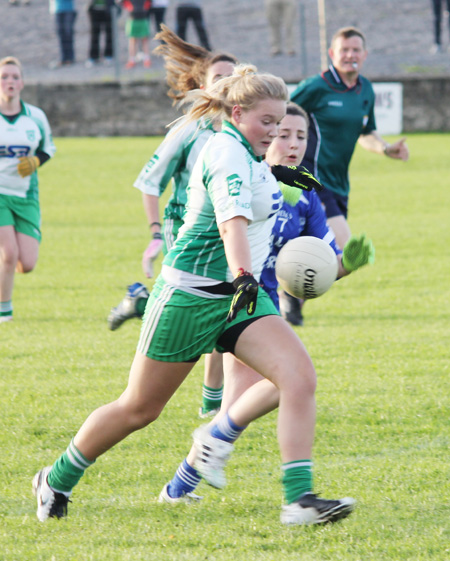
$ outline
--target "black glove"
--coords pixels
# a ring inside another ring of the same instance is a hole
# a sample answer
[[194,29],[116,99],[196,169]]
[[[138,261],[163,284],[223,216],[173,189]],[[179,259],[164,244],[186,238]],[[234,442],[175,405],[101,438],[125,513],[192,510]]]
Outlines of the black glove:
[[238,312],[245,307],[247,307],[247,315],[253,315],[256,308],[258,288],[258,283],[254,277],[250,274],[242,274],[234,279],[232,284],[236,291],[233,297],[229,312],[227,316],[227,322],[230,322],[234,320]]
[[289,166],[275,165],[270,168],[273,174],[278,181],[292,187],[296,187],[310,192],[313,188],[317,191],[321,191],[323,187],[319,181],[303,166]]

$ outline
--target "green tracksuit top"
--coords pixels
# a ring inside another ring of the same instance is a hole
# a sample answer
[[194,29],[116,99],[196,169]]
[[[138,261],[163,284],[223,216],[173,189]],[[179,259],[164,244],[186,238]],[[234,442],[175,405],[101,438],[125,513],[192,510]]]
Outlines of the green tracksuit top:
[[328,71],[300,82],[290,99],[308,111],[310,122],[307,152],[302,163],[318,178],[325,187],[341,196],[348,196],[350,187],[348,173],[349,165],[358,139],[361,134],[368,134],[376,129],[374,111],[375,95],[370,81],[360,75],[354,87],[348,88],[342,81],[336,69],[331,65]]

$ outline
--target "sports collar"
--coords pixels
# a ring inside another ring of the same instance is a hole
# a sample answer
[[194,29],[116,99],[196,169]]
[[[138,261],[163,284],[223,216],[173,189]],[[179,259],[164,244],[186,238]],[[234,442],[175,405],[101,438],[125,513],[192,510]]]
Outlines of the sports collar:
[[16,122],[19,117],[23,115],[27,115],[27,111],[25,106],[22,100],[20,100],[20,111],[14,115],[9,116],[4,114],[0,112],[0,114],[8,123],[13,124]]
[[251,146],[247,140],[240,132],[231,122],[227,121],[222,121],[222,128],[221,132],[232,136],[238,140],[247,150],[255,161],[260,162],[263,160],[263,156],[257,156],[255,155]]
[[362,83],[361,77],[358,73],[357,81],[355,85],[351,87],[346,86],[342,80],[337,69],[331,63],[328,70],[322,73],[322,78],[326,81],[329,86],[336,91],[343,92],[351,91],[355,91],[358,93],[361,91]]

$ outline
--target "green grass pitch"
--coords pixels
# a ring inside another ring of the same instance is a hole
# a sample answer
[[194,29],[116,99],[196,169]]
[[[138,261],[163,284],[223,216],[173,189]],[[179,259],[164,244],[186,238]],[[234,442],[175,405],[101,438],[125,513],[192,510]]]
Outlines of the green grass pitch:
[[129,437],[95,463],[75,490],[67,519],[38,523],[30,481],[37,470],[55,461],[92,409],[117,397],[124,389],[139,334],[139,321],[130,321],[115,333],[105,325],[109,309],[123,297],[127,284],[145,281],[139,260],[150,238],[139,193],[131,184],[161,139],[152,138],[56,139],[57,156],[40,170],[43,238],[38,266],[31,275],[15,277],[14,322],[0,326],[1,481],[0,486],[0,561],[142,561],[153,560],[338,561],[447,561],[450,557],[449,410],[450,240],[449,135],[409,135],[411,158],[406,164],[357,150],[351,168],[352,189],[349,222],[354,233],[365,231],[376,246],[376,263],[336,283],[328,293],[305,306],[305,326],[297,330],[313,358],[318,374],[318,415],[314,455],[316,491],[330,498],[349,495],[359,500],[353,516],[331,527],[285,528],[278,523],[282,499],[275,413],[254,423],[238,443],[227,470],[229,485],[221,492],[201,484],[197,492],[205,497],[200,505],[172,507],[157,504],[157,496],[191,446],[191,433],[196,426],[204,364],[199,363],[155,424]]

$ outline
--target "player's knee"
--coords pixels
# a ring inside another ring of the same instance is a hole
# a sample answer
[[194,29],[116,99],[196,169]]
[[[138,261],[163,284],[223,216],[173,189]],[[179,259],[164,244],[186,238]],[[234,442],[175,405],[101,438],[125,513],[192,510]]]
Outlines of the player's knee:
[[146,407],[144,408],[134,408],[128,411],[127,417],[127,421],[129,428],[133,431],[139,430],[145,427],[155,421],[159,416],[163,408]]
[[307,364],[292,369],[284,375],[283,386],[289,390],[294,395],[300,395],[305,396],[310,395],[314,395],[316,389],[317,381],[315,370],[312,364]]
[[2,246],[0,253],[0,261],[3,269],[10,270],[16,268],[18,260],[18,251],[17,247],[11,246]]

